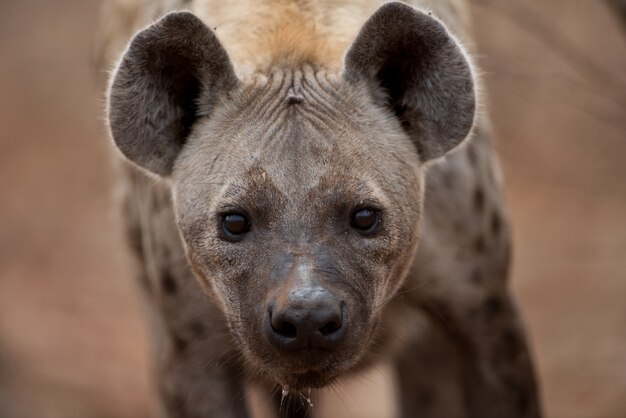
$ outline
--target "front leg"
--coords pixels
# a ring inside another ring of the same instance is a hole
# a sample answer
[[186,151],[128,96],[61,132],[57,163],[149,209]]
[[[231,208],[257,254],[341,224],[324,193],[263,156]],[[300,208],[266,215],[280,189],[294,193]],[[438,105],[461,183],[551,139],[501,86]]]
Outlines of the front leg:
[[159,280],[151,280],[155,285],[150,303],[154,308],[153,317],[153,334],[155,338],[157,380],[165,418],[249,418],[245,402],[245,374],[242,368],[243,362],[237,345],[227,325],[226,319],[214,300],[202,292],[188,268],[179,257],[180,263],[173,263],[159,270]]
[[[164,413],[167,418],[249,418],[246,408],[243,373],[238,366],[237,353],[229,351],[228,346],[223,345],[225,337],[214,338],[207,329],[207,335],[188,340],[174,334],[170,355],[161,358],[157,376]],[[191,322],[192,332],[198,333],[201,324]]]
[[442,301],[434,301],[425,305],[435,323],[447,332],[460,354],[463,391],[469,417],[476,418],[504,417],[511,418],[537,418],[541,416],[536,384],[532,365],[525,336],[515,307],[507,292],[489,296],[477,305],[447,305]]
[[[469,404],[474,416],[489,417],[509,416],[513,417],[538,418],[541,414],[534,372],[524,331],[514,303],[508,294],[486,298],[484,303],[470,312],[468,317],[462,318],[463,324],[469,331],[463,338],[471,352],[466,372],[466,386],[470,400]],[[481,385],[475,385],[472,381],[479,381]]]
[[434,418],[438,417],[505,418],[537,418],[541,416],[533,370],[523,332],[515,308],[509,297],[505,294],[490,297],[478,306],[468,307],[432,300],[424,303],[424,308],[429,318],[419,328],[423,330],[408,343],[396,360],[396,370],[399,381],[401,418],[415,417]]
[[433,323],[425,312],[410,306],[404,306],[400,318],[404,320],[405,330],[399,330],[403,344],[402,350],[395,357],[395,370],[397,378],[398,402],[399,417],[406,418],[464,418],[468,416],[464,398],[462,379],[462,358],[460,350],[445,330]]

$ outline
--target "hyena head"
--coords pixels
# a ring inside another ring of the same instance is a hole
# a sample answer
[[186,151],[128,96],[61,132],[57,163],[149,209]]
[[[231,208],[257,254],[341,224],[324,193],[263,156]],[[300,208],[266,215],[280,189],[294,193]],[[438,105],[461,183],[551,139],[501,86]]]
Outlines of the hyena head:
[[379,324],[381,308],[403,282],[416,250],[423,195],[423,166],[430,160],[441,156],[464,140],[472,126],[475,112],[475,94],[471,68],[462,49],[439,21],[402,3],[386,3],[369,18],[348,50],[340,73],[327,72],[311,64],[279,66],[245,81],[237,79],[229,57],[212,31],[190,12],[172,13],[136,35],[123,57],[111,83],[108,112],[112,137],[124,155],[142,168],[165,179],[171,187],[177,222],[191,266],[202,286],[219,300],[235,341],[252,370],[292,388],[319,387],[356,368],[384,333],[385,324]]

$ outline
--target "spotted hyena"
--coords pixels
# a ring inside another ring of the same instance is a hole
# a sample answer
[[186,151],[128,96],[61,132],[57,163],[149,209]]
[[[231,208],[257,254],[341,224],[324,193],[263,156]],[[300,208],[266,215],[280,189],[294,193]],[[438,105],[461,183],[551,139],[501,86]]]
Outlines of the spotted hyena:
[[[538,417],[540,413],[531,363],[517,310],[507,287],[510,246],[509,230],[487,118],[479,112],[476,72],[462,43],[470,40],[467,8],[462,0],[395,2],[337,0],[217,0],[171,1],[116,0],[105,4],[102,54],[106,59],[121,53],[108,89],[108,120],[113,141],[129,162],[121,162],[126,227],[157,322],[158,378],[164,410],[169,417],[249,417],[240,397],[248,381],[280,395],[280,388],[296,393],[325,386],[384,361],[394,364],[398,391],[398,409],[403,417]],[[306,413],[306,407],[289,412],[294,416]],[[139,28],[124,52],[122,47]]]

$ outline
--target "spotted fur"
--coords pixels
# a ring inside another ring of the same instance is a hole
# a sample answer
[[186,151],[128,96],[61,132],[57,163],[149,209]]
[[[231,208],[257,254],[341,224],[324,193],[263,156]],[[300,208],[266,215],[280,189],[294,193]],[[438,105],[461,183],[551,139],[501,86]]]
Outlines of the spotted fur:
[[[128,235],[140,265],[157,325],[158,373],[165,413],[173,417],[248,417],[240,397],[247,379],[270,388],[277,383],[293,387],[320,386],[392,358],[399,378],[399,409],[404,417],[539,417],[540,411],[531,363],[518,313],[507,287],[510,240],[498,169],[486,116],[477,113],[478,79],[460,39],[468,43],[470,30],[465,2],[458,0],[381,4],[377,1],[286,0],[174,1],[114,0],[106,5],[101,60],[113,62],[122,51],[111,81],[108,98],[108,115],[113,141],[127,159],[120,168]],[[299,377],[289,371],[306,365],[307,357],[279,357],[267,344],[259,326],[267,299],[278,283],[293,279],[297,271],[306,280],[321,280],[343,297],[350,311],[351,334],[340,353],[329,355],[316,375]],[[229,243],[219,235],[219,216],[233,207],[244,208],[255,221],[255,233],[238,244]],[[382,208],[383,222],[378,235],[364,239],[344,224],[351,210],[364,202]],[[129,46],[123,51],[123,44],[139,29]],[[155,21],[173,9],[193,12],[177,12]]]

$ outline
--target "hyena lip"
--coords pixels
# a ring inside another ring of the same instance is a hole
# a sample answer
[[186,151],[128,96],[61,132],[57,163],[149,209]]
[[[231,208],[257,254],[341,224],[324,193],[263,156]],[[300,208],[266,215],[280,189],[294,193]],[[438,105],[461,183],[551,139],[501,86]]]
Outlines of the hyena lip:
[[295,391],[301,391],[307,389],[317,389],[322,388],[333,382],[340,374],[335,371],[328,370],[320,371],[311,370],[303,373],[295,373],[279,374],[273,377],[283,387],[287,387]]
[[282,352],[274,359],[274,369],[279,370],[284,373],[298,375],[303,375],[314,372],[319,373],[335,368],[345,360],[347,360],[346,356],[335,350],[330,350],[314,348],[308,348],[290,352]]
[[273,361],[264,364],[267,375],[284,387],[288,387],[294,389],[320,388],[326,386],[343,373],[344,368],[342,359],[338,359],[332,356],[332,352],[316,353],[310,357],[302,354],[289,356],[281,355]]

